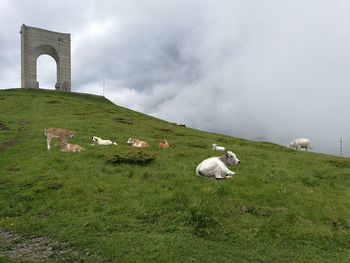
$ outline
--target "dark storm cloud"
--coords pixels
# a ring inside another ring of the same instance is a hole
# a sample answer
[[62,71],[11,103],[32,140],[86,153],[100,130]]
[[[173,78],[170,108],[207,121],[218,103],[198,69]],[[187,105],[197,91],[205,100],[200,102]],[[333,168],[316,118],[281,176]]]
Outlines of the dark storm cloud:
[[30,1],[2,1],[0,5],[1,23],[0,45],[1,51],[0,74],[2,87],[20,86],[19,28],[22,23],[61,32],[70,32],[72,36],[72,71],[73,91],[102,94],[102,82],[106,82],[106,96],[116,103],[168,120],[187,124],[194,127],[251,139],[264,140],[285,144],[297,137],[309,137],[317,151],[337,154],[339,138],[343,137],[346,155],[350,155],[350,129],[348,113],[350,109],[348,102],[350,77],[350,33],[348,29],[350,5],[348,1],[268,1],[163,1],[157,0],[137,1]]

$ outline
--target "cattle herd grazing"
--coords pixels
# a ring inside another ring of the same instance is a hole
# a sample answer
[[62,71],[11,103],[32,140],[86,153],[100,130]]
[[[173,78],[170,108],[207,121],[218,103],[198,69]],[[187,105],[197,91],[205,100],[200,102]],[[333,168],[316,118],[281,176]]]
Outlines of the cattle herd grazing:
[[[45,128],[44,133],[45,138],[46,136],[47,142],[47,149],[50,150],[51,148],[50,144],[52,139],[54,138],[58,139],[59,143],[59,147],[61,151],[68,152],[79,152],[85,149],[80,146],[75,144],[71,144],[67,143],[68,139],[73,138],[75,133],[72,131],[61,128]],[[109,145],[113,145],[117,146],[117,143],[110,140],[101,138],[96,136],[92,136],[91,139],[93,145],[101,145],[105,146]],[[147,142],[134,138],[129,138],[126,143],[133,147],[142,148],[146,148],[150,146]],[[169,148],[169,145],[166,139],[161,139],[159,145],[160,148]]]
[[[228,169],[231,164],[239,165],[240,161],[232,151],[227,151],[225,148],[214,143],[212,149],[218,151],[226,151],[223,155],[209,158],[202,161],[196,168],[196,173],[198,176],[211,177],[217,179],[231,178],[235,173]],[[74,132],[72,131],[61,128],[46,128],[44,131],[44,135],[47,140],[47,149],[51,150],[50,144],[52,139],[54,138],[58,139],[60,150],[64,152],[80,152],[85,149],[81,146],[76,144],[69,144],[67,140],[74,137]],[[295,139],[286,147],[299,151],[303,148],[307,151],[311,148],[310,140],[305,138],[300,139]],[[132,147],[147,148],[151,146],[147,142],[134,138],[129,138],[126,143]],[[102,139],[96,136],[92,136],[93,145],[101,145],[105,146],[109,145],[113,145],[117,146],[117,143],[107,139]],[[170,147],[166,139],[161,139],[159,145],[160,148],[166,149]]]

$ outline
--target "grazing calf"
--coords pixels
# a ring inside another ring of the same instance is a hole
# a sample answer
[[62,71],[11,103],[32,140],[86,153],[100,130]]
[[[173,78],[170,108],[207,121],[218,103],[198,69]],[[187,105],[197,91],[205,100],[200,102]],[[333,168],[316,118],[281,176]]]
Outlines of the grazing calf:
[[165,148],[163,149],[169,148],[169,144],[168,144],[167,140],[163,139],[161,140],[160,141],[160,145],[159,143],[160,148]]
[[139,140],[140,139],[129,138],[127,142],[127,144],[128,144],[134,147],[140,147],[138,148],[145,147],[149,147],[149,144],[147,142]]
[[198,176],[215,177],[216,179],[220,179],[231,178],[235,173],[227,168],[232,164],[236,164],[237,166],[240,162],[234,153],[230,151],[227,151],[224,155],[217,157],[212,157],[207,159],[203,161],[198,165],[196,169],[196,173]]
[[307,151],[310,149],[314,149],[312,148],[311,147],[310,140],[305,138],[300,138],[302,139],[295,139],[288,145],[287,146],[288,148],[292,148],[299,151],[303,148]]
[[217,145],[218,144],[212,144],[213,148],[213,150],[221,151],[225,151],[225,147]]
[[44,131],[44,135],[47,139],[47,149],[50,150],[50,143],[53,138],[57,138],[59,140],[63,140],[65,143],[69,138],[73,138],[74,136],[74,135],[73,131],[68,130],[61,128],[46,128]]
[[104,140],[96,136],[93,136],[92,139],[93,143],[99,145],[117,145],[117,143],[115,142],[110,141],[112,140]]
[[62,140],[60,140],[60,145],[59,143],[60,149],[61,151],[66,152],[80,152],[85,149],[79,145],[75,144],[71,144],[67,143]]

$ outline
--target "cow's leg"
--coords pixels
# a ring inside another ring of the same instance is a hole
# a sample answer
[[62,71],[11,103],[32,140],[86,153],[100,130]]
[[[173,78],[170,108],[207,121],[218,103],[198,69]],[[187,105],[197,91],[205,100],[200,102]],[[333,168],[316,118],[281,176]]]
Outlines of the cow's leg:
[[67,138],[63,137],[56,137],[57,139],[55,146],[59,146],[61,141],[63,141],[66,145],[67,141]]
[[228,170],[227,175],[235,175],[235,172],[234,172],[230,170]]
[[51,138],[48,134],[47,139],[47,149],[50,150],[50,146]]
[[215,178],[218,179],[222,179],[226,178],[222,176],[221,171],[217,171],[216,173],[215,171]]
[[232,178],[233,176],[234,174],[235,176],[235,172],[231,171],[232,170],[227,169],[226,178]]

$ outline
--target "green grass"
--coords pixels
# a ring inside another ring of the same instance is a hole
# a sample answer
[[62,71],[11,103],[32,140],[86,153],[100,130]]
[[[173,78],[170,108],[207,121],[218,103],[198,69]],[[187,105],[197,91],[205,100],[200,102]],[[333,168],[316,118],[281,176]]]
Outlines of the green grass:
[[[91,95],[40,90],[9,89],[0,91],[0,123],[8,128],[0,130],[0,229],[26,237],[42,237],[69,245],[70,249],[62,256],[54,255],[42,261],[49,262],[307,262],[350,262],[350,159],[312,153],[296,152],[271,143],[257,142],[182,127],[133,111],[115,105],[101,97]],[[241,166],[231,167],[237,174],[233,179],[220,181],[195,176],[195,167],[202,159],[219,154],[211,150],[211,144],[215,142],[236,153],[241,162]],[[77,134],[70,142],[82,145],[86,150],[80,153],[62,153],[54,146],[51,151],[47,151],[43,131],[45,127],[60,127],[74,130]],[[35,262],[41,259],[8,256],[12,246],[0,234],[0,262]],[[129,137],[140,138],[150,143],[151,147],[142,151],[130,147],[125,143]],[[100,147],[91,145],[92,135],[117,140],[118,146]],[[167,139],[171,147],[167,149],[159,149],[158,144],[161,138]],[[141,161],[132,163],[127,160],[137,157]]]

